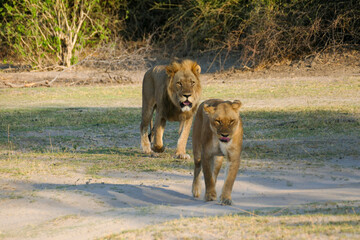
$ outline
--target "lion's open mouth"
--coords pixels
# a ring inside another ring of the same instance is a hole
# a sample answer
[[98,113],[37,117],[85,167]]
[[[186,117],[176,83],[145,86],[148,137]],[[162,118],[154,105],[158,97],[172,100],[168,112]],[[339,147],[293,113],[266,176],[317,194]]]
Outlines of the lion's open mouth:
[[225,142],[226,143],[230,141],[230,138],[228,137],[221,137],[219,139],[221,142]]
[[187,106],[190,108],[192,107],[192,103],[189,101],[187,100],[183,102],[180,102],[180,107],[183,108]]

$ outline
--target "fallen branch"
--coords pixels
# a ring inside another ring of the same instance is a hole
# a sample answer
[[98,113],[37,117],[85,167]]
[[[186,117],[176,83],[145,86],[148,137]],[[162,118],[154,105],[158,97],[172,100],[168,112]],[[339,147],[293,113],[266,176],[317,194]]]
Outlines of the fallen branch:
[[69,67],[65,68],[61,71],[51,80],[46,80],[35,82],[23,84],[15,84],[8,82],[4,82],[5,85],[10,87],[13,88],[25,88],[39,86],[51,87],[52,85],[58,78],[62,73],[84,62],[85,61],[97,52],[100,48],[98,46],[98,48],[85,58],[81,61],[74,65],[72,65]]
[[13,88],[23,88],[39,86],[43,86],[50,87],[49,81],[45,80],[46,81],[41,81],[32,83],[28,83],[19,85],[20,84],[15,84],[8,82],[4,82],[5,85],[10,87]]

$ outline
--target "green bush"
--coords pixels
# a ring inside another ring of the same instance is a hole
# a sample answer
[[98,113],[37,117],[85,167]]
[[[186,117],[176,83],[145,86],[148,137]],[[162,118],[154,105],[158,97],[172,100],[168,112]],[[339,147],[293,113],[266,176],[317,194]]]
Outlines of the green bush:
[[110,26],[119,23],[110,13],[115,9],[119,7],[118,1],[107,1],[105,4],[98,0],[91,0],[87,1],[77,0],[14,0],[5,2],[0,10],[3,20],[0,33],[7,44],[23,57],[25,61],[30,63],[35,66],[42,67],[51,64],[56,64],[68,66],[76,62],[77,56],[76,51],[81,49],[88,45],[95,45],[109,38],[110,32]]

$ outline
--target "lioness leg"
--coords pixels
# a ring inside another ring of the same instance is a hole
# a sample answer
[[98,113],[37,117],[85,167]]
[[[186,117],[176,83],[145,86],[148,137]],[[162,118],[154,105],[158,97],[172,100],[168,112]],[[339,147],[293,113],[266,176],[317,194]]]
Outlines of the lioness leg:
[[221,204],[226,205],[230,205],[232,204],[231,195],[232,189],[239,169],[240,163],[240,157],[234,158],[236,159],[231,159],[231,156],[227,165],[227,171],[226,177],[223,188],[222,189],[222,193],[220,198]]
[[194,177],[192,187],[192,191],[193,197],[197,197],[196,198],[200,197],[201,191],[200,177],[201,169],[201,143],[199,142],[193,142],[193,146],[194,164]]
[[190,155],[186,154],[186,146],[190,131],[192,122],[192,118],[189,119],[184,121],[180,123],[180,127],[181,133],[177,143],[177,148],[175,156],[176,158],[185,159],[190,159]]
[[194,121],[194,129],[192,133],[192,143],[194,159],[194,177],[192,187],[192,192],[193,196],[197,198],[200,197],[201,191],[201,184],[200,180],[201,168],[201,160],[202,146],[201,135],[201,131],[199,131],[202,124],[200,117],[196,117]]
[[145,153],[150,154],[151,152],[151,146],[148,135],[148,130],[150,123],[151,123],[155,104],[150,102],[144,102],[143,100],[142,113],[142,120],[140,125],[141,139],[141,145],[142,149]]
[[162,152],[166,149],[165,148],[163,145],[163,135],[166,124],[166,120],[164,118],[160,117],[158,113],[157,113],[155,118],[154,129],[154,141],[152,146],[152,150],[155,152]]
[[212,201],[216,200],[216,196],[215,181],[214,176],[212,171],[212,167],[214,159],[214,157],[212,156],[210,156],[203,152],[201,162],[202,160],[202,166],[205,182],[205,186],[206,190],[205,195],[205,200],[208,201]]
[[215,184],[216,184],[217,178],[222,165],[223,159],[223,157],[221,156],[215,156],[213,167],[213,172],[215,180]]

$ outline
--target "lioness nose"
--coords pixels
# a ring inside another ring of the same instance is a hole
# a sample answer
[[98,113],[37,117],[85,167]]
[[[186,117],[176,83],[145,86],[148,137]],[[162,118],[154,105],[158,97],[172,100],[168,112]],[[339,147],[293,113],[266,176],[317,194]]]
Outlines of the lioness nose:
[[221,134],[222,137],[228,137],[230,135],[228,134]]
[[189,98],[191,95],[192,94],[183,94],[184,97]]

